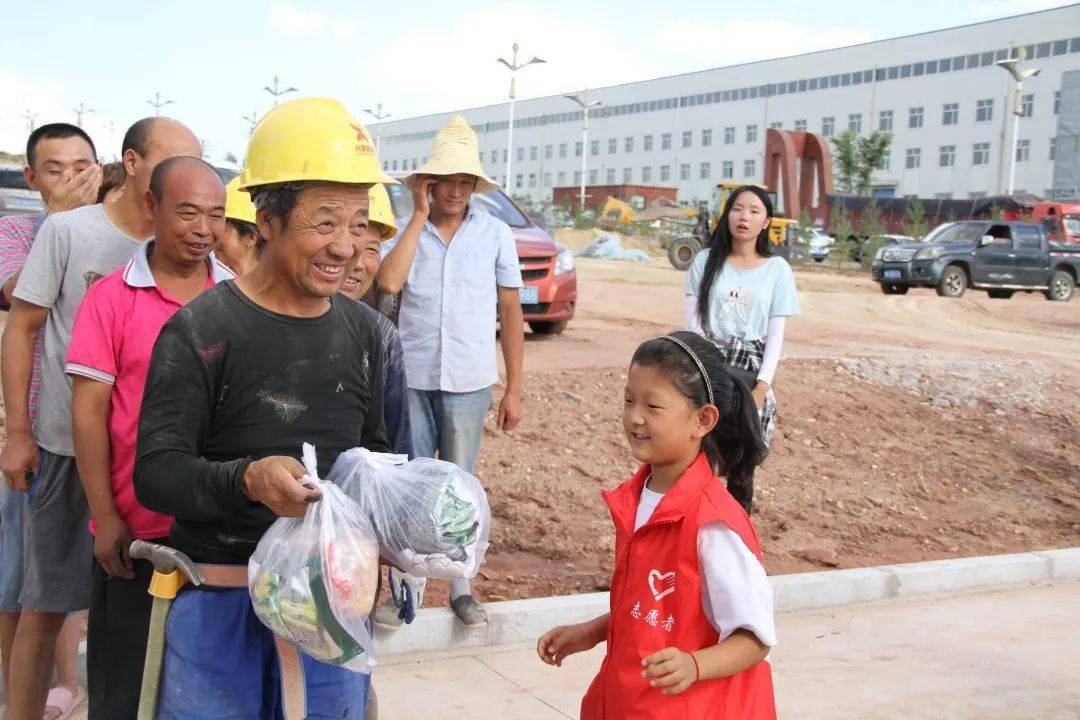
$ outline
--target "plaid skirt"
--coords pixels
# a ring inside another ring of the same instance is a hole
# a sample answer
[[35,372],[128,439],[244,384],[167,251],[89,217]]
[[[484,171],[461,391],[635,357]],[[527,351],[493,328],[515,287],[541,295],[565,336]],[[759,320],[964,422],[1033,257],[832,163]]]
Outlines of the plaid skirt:
[[[763,359],[765,344],[764,340],[745,341],[738,338],[731,338],[720,340],[710,338],[722,352],[727,363],[735,367],[754,373],[759,372]],[[771,389],[766,394],[765,403],[759,410],[762,428],[762,436],[767,447],[771,446],[771,442],[776,427],[776,407],[775,398]]]

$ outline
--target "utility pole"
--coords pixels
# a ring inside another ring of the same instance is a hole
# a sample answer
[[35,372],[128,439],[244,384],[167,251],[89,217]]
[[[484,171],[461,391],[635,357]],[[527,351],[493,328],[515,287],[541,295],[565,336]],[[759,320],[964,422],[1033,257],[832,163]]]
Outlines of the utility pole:
[[1022,101],[1023,95],[1023,80],[1037,76],[1040,72],[1041,68],[1031,68],[1024,70],[1018,69],[1019,58],[1009,58],[995,63],[1007,72],[1015,80],[1015,88],[1014,101],[1011,106],[1006,112],[1014,115],[1011,148],[1008,159],[1009,165],[1008,181],[1006,194],[1012,195],[1014,191],[1016,167],[1016,156],[1018,144],[1019,123],[1023,113]]
[[176,101],[170,100],[162,100],[160,92],[155,92],[154,100],[149,100],[146,102],[155,108],[155,116],[160,116],[160,109],[163,107],[174,103]]
[[84,115],[94,112],[94,109],[86,107],[84,102],[80,102],[80,107],[73,109],[77,116],[77,126],[81,128],[82,126],[82,120]]
[[512,46],[513,55],[510,61],[500,57],[496,61],[506,66],[511,71],[511,77],[509,91],[509,116],[507,150],[506,181],[507,187],[511,189],[509,193],[512,197],[513,179],[512,173],[513,151],[514,107],[516,97],[515,80],[517,71],[527,66],[534,64],[547,63],[542,59],[535,56],[523,63],[518,63],[517,56],[520,45],[515,41]]
[[583,113],[582,136],[582,163],[580,193],[580,207],[579,212],[584,212],[587,176],[587,160],[589,152],[588,139],[588,129],[589,113],[591,109],[598,107],[602,104],[599,100],[589,102],[588,97],[588,88],[586,87],[583,91],[573,95],[564,95],[564,97],[574,102],[581,108]]
[[32,112],[28,107],[21,116],[27,121],[27,128],[28,132],[32,132],[35,129],[36,123],[37,114]]
[[255,111],[252,111],[249,116],[242,116],[241,120],[242,119],[246,121],[249,125],[249,138],[253,133],[253,131],[259,121],[259,117]]
[[274,97],[274,106],[277,106],[279,97],[292,92],[299,92],[298,89],[292,86],[282,89],[279,86],[279,78],[276,74],[273,78],[273,87],[265,86],[262,88]]
[[392,115],[389,113],[383,113],[383,106],[380,101],[376,106],[376,110],[364,109],[363,112],[371,116],[376,120],[375,133],[375,143],[376,155],[378,155],[380,143],[381,128],[377,125]]

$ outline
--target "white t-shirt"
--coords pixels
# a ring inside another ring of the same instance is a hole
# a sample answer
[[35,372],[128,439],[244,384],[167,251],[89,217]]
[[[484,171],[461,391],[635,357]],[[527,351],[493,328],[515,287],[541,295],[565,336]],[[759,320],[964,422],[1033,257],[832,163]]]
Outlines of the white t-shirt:
[[[773,595],[764,568],[738,535],[725,524],[720,521],[704,525],[699,529],[697,542],[700,574],[702,579],[702,606],[713,628],[718,632],[720,641],[724,640],[739,628],[751,631],[762,644],[770,647],[776,644],[775,627],[773,613]],[[647,522],[664,496],[649,489],[647,485],[643,487],[636,514],[635,531]]]

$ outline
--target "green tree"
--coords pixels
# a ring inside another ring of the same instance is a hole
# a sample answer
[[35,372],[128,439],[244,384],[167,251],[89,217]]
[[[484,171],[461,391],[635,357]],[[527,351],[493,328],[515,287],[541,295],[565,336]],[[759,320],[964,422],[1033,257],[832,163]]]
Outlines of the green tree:
[[850,258],[852,252],[857,246],[856,229],[853,224],[850,215],[842,205],[838,203],[831,208],[829,223],[829,230],[835,238],[830,254],[838,267],[845,259]]
[[809,209],[804,207],[801,212],[798,219],[798,225],[797,236],[800,241],[805,244],[810,242],[814,235],[813,230],[814,224],[810,214]]
[[920,241],[928,231],[926,213],[922,202],[917,197],[913,197],[909,201],[906,208],[905,214],[901,222],[901,233],[910,236],[916,241]]
[[861,244],[858,257],[860,264],[865,268],[872,264],[875,254],[885,243],[883,236],[888,231],[883,217],[878,208],[876,198],[872,197],[863,212],[860,221],[860,230],[865,239]]
[[836,185],[842,192],[867,196],[871,192],[873,171],[879,166],[889,150],[892,140],[892,133],[875,131],[866,137],[861,137],[853,131],[849,130],[836,137],[832,138]]

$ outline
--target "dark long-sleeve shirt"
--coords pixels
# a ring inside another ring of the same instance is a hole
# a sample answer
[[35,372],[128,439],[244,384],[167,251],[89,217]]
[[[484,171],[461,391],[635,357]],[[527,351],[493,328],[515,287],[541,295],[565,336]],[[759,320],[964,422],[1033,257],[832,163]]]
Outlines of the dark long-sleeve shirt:
[[332,297],[330,311],[314,319],[278,315],[254,303],[229,280],[207,291],[173,316],[160,333],[152,355],[141,414],[134,484],[137,498],[146,508],[175,516],[169,543],[198,562],[244,564],[275,517],[268,508],[244,496],[242,476],[252,460],[281,455],[299,458],[303,441],[316,446],[320,476],[325,476],[340,452],[359,446],[382,452],[389,451],[383,421],[383,346],[378,325],[360,306],[343,296]]
[[387,439],[394,453],[407,455],[410,459],[414,457],[411,429],[407,382],[405,372],[403,350],[398,332],[392,321],[377,310],[361,302],[360,306],[368,315],[374,318],[382,334],[384,357],[384,419]]

